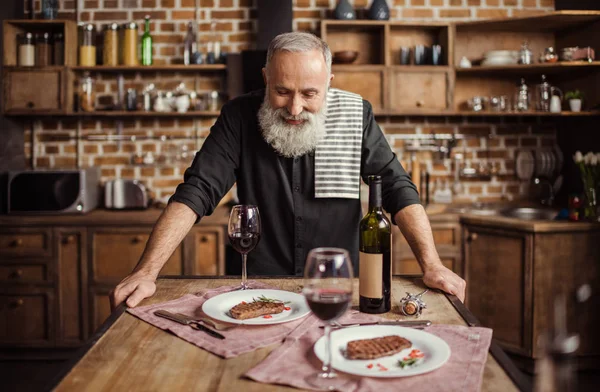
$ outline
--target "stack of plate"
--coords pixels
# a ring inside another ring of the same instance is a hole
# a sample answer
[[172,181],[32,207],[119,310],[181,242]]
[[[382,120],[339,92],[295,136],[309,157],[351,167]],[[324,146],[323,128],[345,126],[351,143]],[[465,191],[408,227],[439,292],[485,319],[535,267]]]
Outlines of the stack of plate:
[[483,66],[497,66],[517,64],[518,63],[519,53],[518,51],[500,50],[496,50],[492,51],[489,51],[484,54],[484,58],[481,64]]

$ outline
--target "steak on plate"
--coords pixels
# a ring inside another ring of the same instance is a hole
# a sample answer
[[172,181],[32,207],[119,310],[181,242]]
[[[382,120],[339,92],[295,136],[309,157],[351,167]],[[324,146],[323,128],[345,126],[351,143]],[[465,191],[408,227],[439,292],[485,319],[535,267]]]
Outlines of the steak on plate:
[[390,335],[390,336],[368,339],[356,340],[348,342],[347,345],[346,355],[348,359],[374,359],[395,354],[403,350],[412,346],[412,343],[408,340],[402,337],[395,335]]
[[241,303],[234,306],[230,311],[231,316],[236,319],[248,319],[271,314],[275,314],[283,312],[284,308],[284,302],[275,302],[255,301],[253,302],[245,303]]

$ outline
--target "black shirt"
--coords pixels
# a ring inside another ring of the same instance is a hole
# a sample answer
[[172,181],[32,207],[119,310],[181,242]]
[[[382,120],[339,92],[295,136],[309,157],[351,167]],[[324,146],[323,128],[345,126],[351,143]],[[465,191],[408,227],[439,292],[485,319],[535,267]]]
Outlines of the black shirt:
[[[184,183],[180,184],[171,199],[185,204],[195,211],[199,218],[211,214],[221,199],[236,182],[240,203],[257,205],[261,216],[262,231],[260,241],[256,248],[248,254],[248,275],[302,275],[307,254],[311,249],[322,246],[343,248],[349,250],[356,272],[358,267],[359,223],[362,217],[360,199],[314,198],[314,153],[295,158],[285,158],[279,155],[264,139],[260,131],[257,114],[264,97],[264,89],[238,97],[225,105],[205,142],[184,175]],[[416,188],[392,151],[382,132],[374,119],[370,103],[363,100],[363,136],[361,166],[361,175],[364,182],[368,175],[376,174],[382,176],[383,184],[382,196],[384,209],[393,216],[405,206],[420,203]]]

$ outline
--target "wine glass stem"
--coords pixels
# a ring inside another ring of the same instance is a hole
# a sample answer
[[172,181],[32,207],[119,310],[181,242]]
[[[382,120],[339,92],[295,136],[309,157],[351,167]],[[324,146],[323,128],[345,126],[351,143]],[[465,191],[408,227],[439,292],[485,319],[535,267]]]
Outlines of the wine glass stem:
[[331,324],[327,323],[325,326],[325,342],[326,356],[322,366],[322,372],[328,376],[332,374],[331,364],[332,360],[332,349],[330,333],[331,333]]
[[242,255],[242,281],[241,286],[242,284],[242,290],[246,290],[248,288],[247,285],[247,255],[248,254],[244,253]]

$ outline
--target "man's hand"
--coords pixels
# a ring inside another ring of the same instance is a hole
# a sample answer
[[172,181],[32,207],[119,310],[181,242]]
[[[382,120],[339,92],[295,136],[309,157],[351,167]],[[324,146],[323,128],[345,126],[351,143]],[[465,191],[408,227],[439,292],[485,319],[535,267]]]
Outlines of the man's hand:
[[425,269],[423,279],[424,282],[427,287],[440,289],[447,293],[455,295],[463,302],[465,298],[466,282],[464,280],[449,269],[442,265],[437,265]]
[[113,309],[125,301],[128,307],[135,307],[144,299],[153,295],[156,290],[155,279],[147,275],[138,273],[136,272],[123,279],[109,295],[112,309]]

